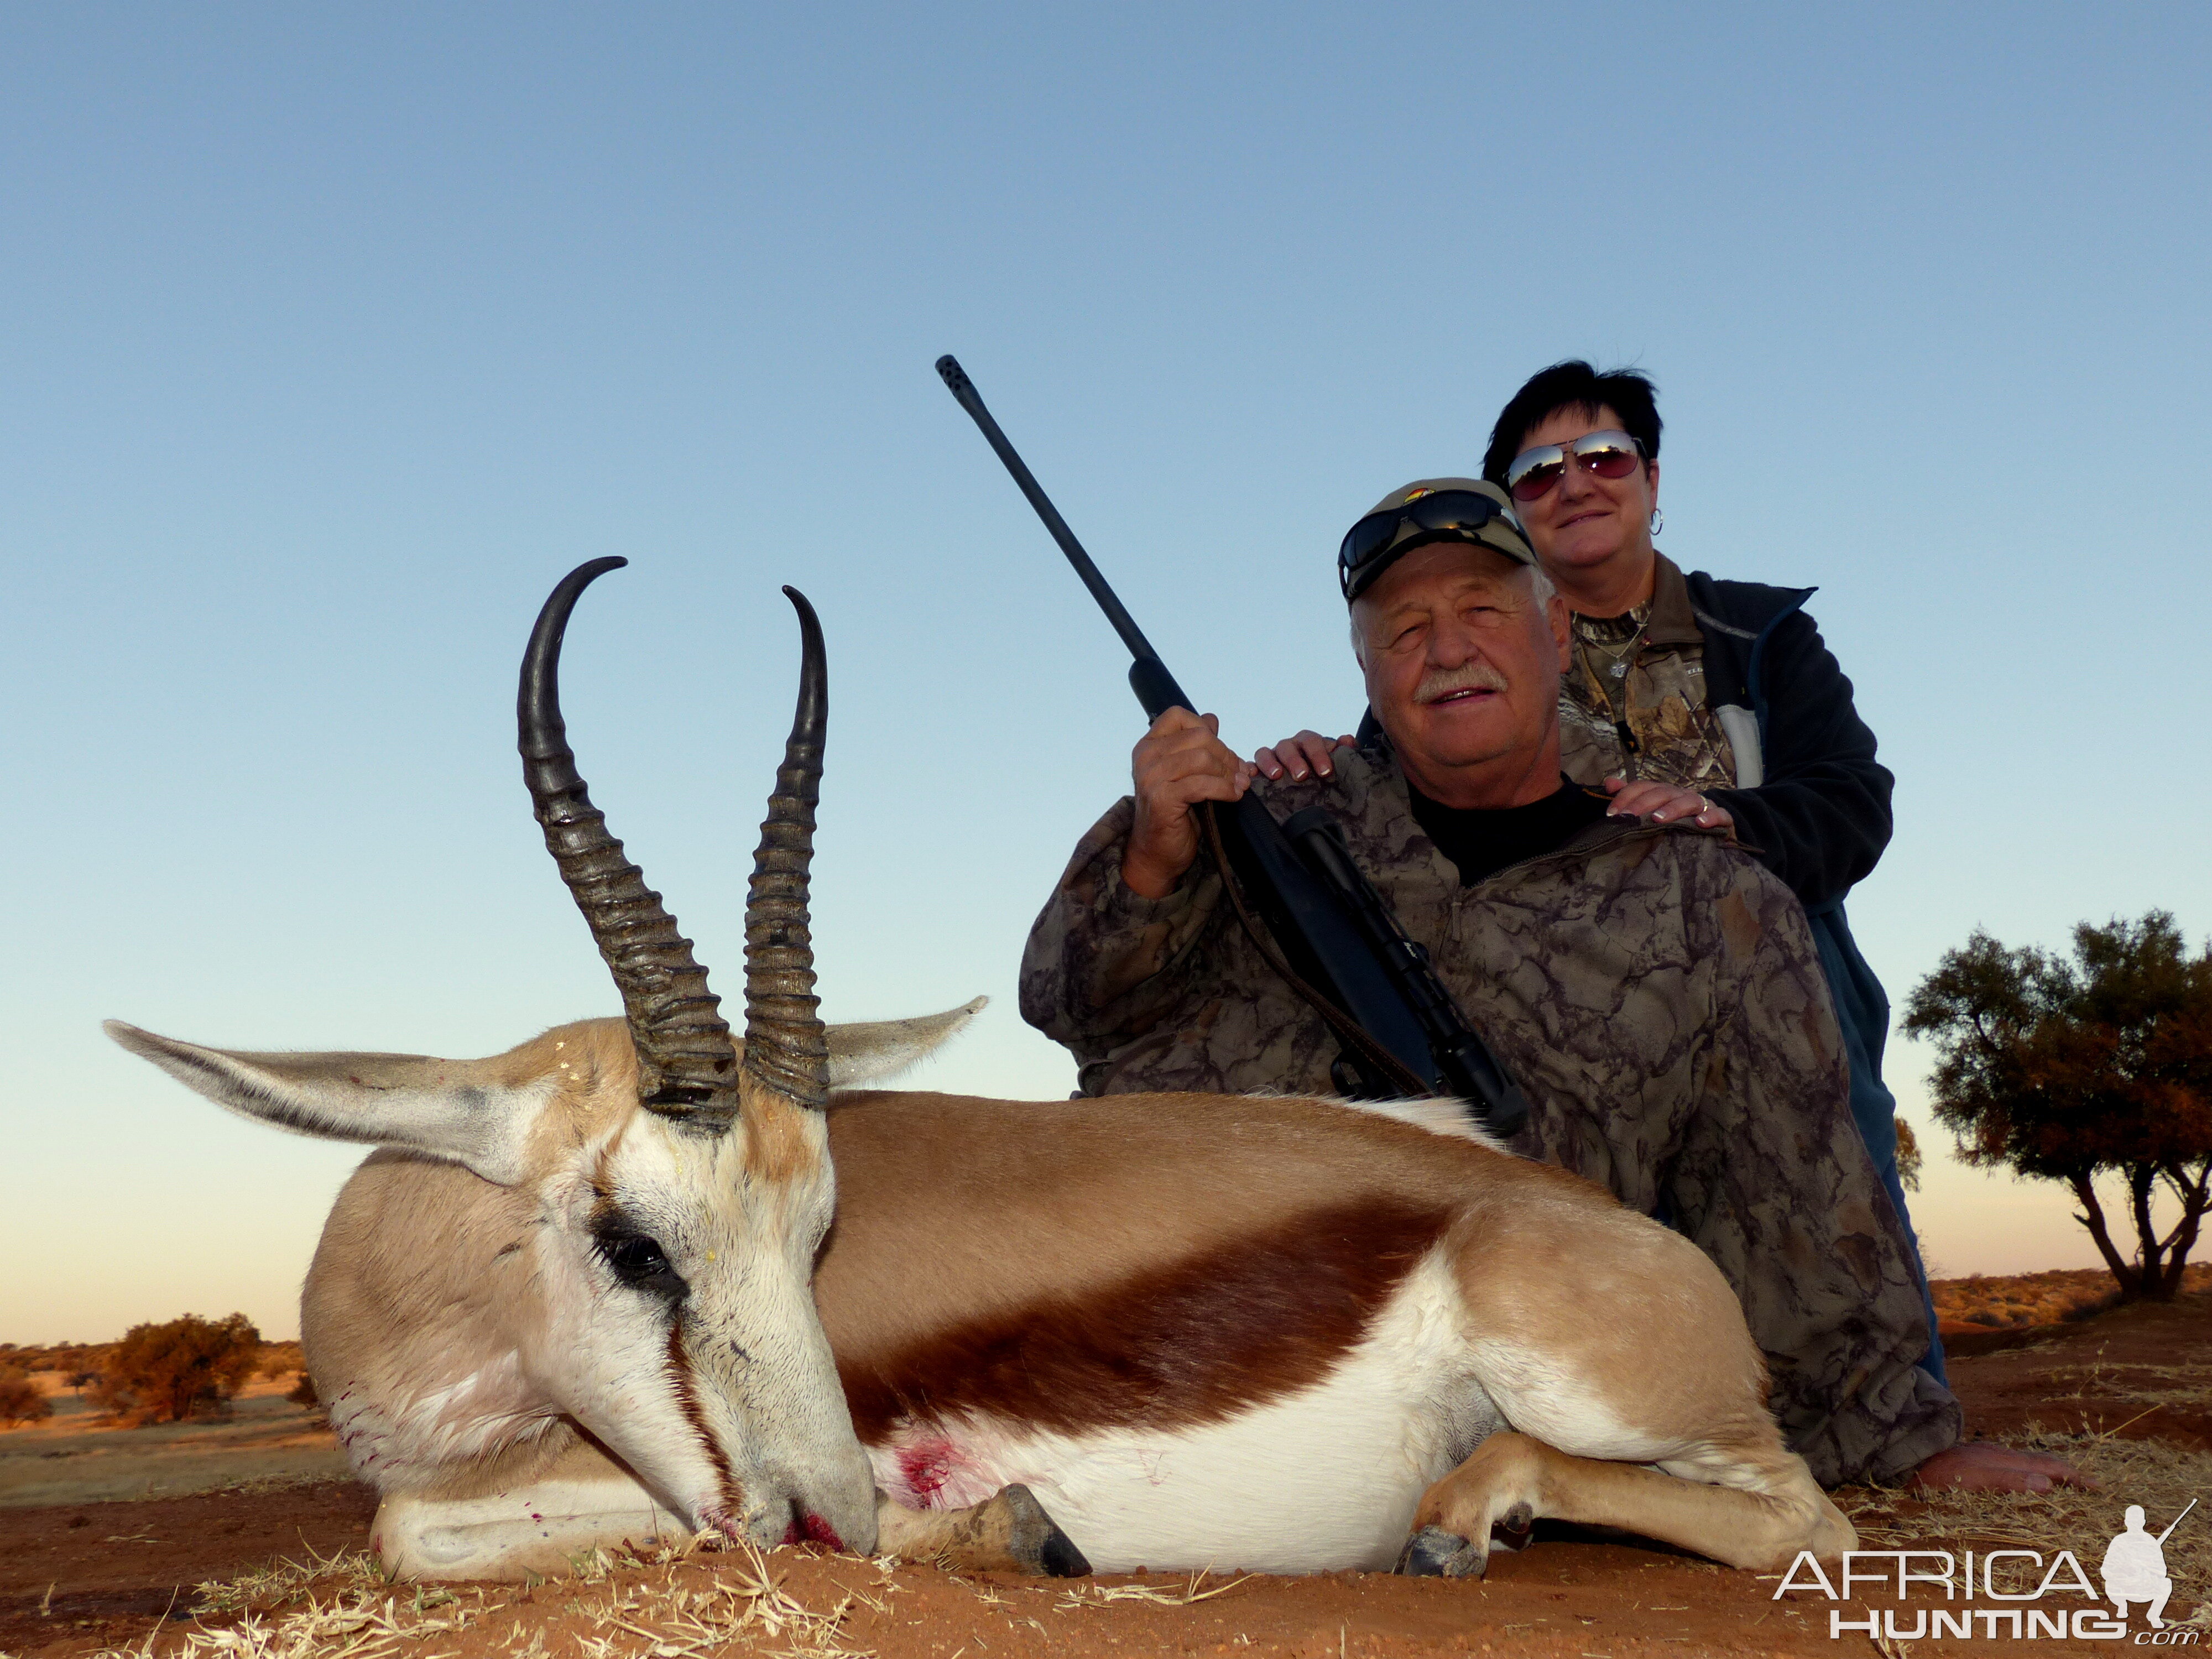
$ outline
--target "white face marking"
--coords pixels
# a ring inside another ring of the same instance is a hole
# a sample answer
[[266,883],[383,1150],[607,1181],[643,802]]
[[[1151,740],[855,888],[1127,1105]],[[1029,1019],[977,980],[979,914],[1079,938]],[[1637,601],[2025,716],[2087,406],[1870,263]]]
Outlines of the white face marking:
[[538,1307],[523,1341],[523,1364],[535,1382],[630,1465],[656,1497],[677,1513],[740,1520],[760,1542],[781,1542],[798,1508],[820,1516],[860,1547],[872,1539],[872,1494],[811,1295],[812,1259],[835,1202],[824,1147],[814,1172],[778,1184],[747,1173],[744,1128],[708,1139],[641,1110],[574,1152],[541,1189],[541,1217],[531,1242]]

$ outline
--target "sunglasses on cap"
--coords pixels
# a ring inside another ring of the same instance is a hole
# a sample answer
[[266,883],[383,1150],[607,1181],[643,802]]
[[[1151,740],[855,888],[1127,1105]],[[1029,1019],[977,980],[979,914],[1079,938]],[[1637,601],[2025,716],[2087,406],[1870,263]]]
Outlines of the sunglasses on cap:
[[1563,477],[1569,458],[1601,479],[1625,478],[1644,464],[1644,453],[1639,441],[1623,431],[1611,429],[1590,433],[1565,445],[1552,444],[1528,448],[1516,456],[1506,472],[1505,487],[1517,501],[1534,501],[1548,493]]
[[1473,490],[1443,489],[1422,493],[1401,505],[1373,513],[1358,521],[1342,539],[1339,556],[1340,586],[1347,600],[1366,584],[1361,578],[1389,551],[1407,526],[1439,536],[1458,532],[1471,541],[1484,526],[1502,518],[1518,532],[1504,507],[1490,496]]

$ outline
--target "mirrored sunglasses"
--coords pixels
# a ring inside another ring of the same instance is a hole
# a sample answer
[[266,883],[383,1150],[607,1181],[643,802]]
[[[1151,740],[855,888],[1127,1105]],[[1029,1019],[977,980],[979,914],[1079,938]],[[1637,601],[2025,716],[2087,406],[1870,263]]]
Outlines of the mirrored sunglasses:
[[1615,429],[1589,433],[1565,445],[1553,444],[1530,447],[1516,457],[1506,473],[1506,488],[1516,501],[1526,502],[1540,499],[1555,486],[1563,475],[1570,455],[1588,471],[1602,479],[1625,478],[1644,464],[1643,447],[1631,434]]

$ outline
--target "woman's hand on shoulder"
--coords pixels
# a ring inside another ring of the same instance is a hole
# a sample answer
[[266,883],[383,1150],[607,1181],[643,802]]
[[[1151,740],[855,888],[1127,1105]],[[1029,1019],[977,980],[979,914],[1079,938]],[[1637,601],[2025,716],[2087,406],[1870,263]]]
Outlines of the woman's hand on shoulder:
[[1332,750],[1340,747],[1353,747],[1356,739],[1349,734],[1330,740],[1310,730],[1304,730],[1271,747],[1261,746],[1255,753],[1252,763],[1263,777],[1277,781],[1287,776],[1293,781],[1304,781],[1310,775],[1333,776]]
[[1613,798],[1608,808],[1608,816],[1635,816],[1663,823],[1689,819],[1699,827],[1708,829],[1734,829],[1734,818],[1725,809],[1713,804],[1702,793],[1655,781],[1630,781],[1619,776],[1605,779],[1605,787]]

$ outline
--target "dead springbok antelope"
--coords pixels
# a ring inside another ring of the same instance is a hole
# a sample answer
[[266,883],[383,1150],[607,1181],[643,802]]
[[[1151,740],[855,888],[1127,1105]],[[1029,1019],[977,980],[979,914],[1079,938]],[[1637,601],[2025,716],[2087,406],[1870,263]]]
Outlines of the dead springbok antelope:
[[741,1059],[685,940],[591,805],[564,738],[555,669],[569,610],[609,559],[574,571],[546,603],[525,660],[519,712],[526,770],[544,835],[621,988],[626,1018],[568,1024],[492,1060],[221,1052],[112,1024],[117,1040],[223,1105],[304,1133],[379,1144],[337,1200],[305,1288],[301,1321],[310,1368],[357,1472],[382,1494],[374,1538],[389,1569],[417,1577],[506,1577],[556,1571],[586,1547],[697,1530],[1064,1572],[1135,1568],[1378,1569],[1460,1576],[1541,1516],[1624,1529],[1749,1568],[1848,1550],[1856,1540],[1765,1412],[1764,1367],[1726,1282],[1696,1247],[1577,1177],[1488,1146],[1449,1102],[1354,1107],[1334,1100],[1156,1095],[1030,1105],[927,1094],[829,1091],[917,1058],[972,1014],[825,1031],[816,1013],[805,902],[826,696],[819,629],[802,598],[803,689],[747,903],[747,1024]]

